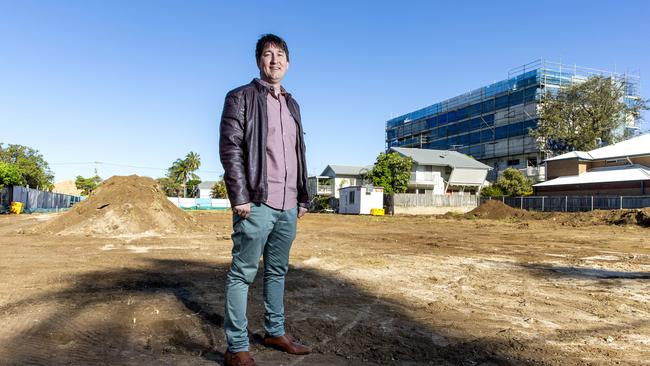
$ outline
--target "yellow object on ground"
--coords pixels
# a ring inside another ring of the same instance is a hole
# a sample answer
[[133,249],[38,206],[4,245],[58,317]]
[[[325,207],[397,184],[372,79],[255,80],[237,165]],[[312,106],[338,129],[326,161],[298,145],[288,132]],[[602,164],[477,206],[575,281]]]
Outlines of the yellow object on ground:
[[10,206],[10,213],[15,214],[20,214],[22,211],[23,207],[23,203],[21,202],[12,202]]
[[385,213],[383,208],[374,208],[370,210],[370,214],[373,216],[383,216],[384,214]]

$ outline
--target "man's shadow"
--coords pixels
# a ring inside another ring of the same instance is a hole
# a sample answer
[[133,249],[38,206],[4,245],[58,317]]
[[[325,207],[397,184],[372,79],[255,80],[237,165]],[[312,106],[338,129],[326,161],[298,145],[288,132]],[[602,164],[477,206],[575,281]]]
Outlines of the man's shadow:
[[[19,301],[0,306],[1,317],[9,319],[23,319],[31,325],[18,327],[14,335],[0,344],[0,364],[17,365],[33,364],[54,365],[82,364],[86,365],[113,364],[129,365],[178,364],[221,364],[226,347],[223,326],[224,289],[227,264],[180,260],[145,259],[137,267],[103,271],[99,270],[68,279],[67,284],[58,290],[44,291]],[[262,270],[250,288],[248,312],[251,350],[259,364],[346,365],[367,364],[480,365],[545,364],[530,354],[518,358],[508,343],[494,339],[452,339],[441,336],[439,331],[407,315],[402,304],[372,294],[347,281],[315,270],[292,267],[287,277],[285,303],[287,315],[287,332],[315,349],[312,355],[292,356],[262,346],[258,343],[263,333]]]

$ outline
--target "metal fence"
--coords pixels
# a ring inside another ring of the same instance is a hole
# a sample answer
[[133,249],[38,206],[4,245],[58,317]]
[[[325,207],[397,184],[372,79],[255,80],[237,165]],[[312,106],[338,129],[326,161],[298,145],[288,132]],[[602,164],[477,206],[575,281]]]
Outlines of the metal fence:
[[529,196],[527,197],[504,197],[480,198],[480,203],[490,200],[498,200],[512,207],[529,210],[553,212],[579,212],[597,210],[633,209],[650,207],[650,196]]
[[426,194],[418,194],[401,193],[397,194],[394,194],[393,200],[394,206],[405,207],[457,207],[478,206],[478,197],[475,195],[436,195],[428,193]]
[[82,197],[58,193],[41,191],[36,189],[17,186],[3,188],[0,193],[0,205],[7,207],[12,202],[22,202],[24,206],[23,211],[28,213],[33,212],[39,212],[56,211],[69,208],[75,203],[80,201]]

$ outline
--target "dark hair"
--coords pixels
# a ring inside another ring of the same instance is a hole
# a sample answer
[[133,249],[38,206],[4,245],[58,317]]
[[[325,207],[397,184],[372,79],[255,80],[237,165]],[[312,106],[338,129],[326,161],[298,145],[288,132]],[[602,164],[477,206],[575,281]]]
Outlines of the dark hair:
[[288,62],[289,60],[289,52],[288,47],[285,41],[280,37],[273,34],[263,34],[258,40],[256,46],[256,53],[255,51],[256,58],[256,62],[259,60],[265,47],[270,44],[282,49],[285,53]]

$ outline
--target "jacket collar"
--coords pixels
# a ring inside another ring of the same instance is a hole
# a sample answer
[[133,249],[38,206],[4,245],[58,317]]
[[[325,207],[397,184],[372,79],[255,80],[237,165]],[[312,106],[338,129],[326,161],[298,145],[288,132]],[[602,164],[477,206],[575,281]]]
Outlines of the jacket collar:
[[[269,93],[272,88],[268,83],[258,78],[254,78],[252,82],[251,83],[255,85],[260,93],[265,93],[263,94]],[[285,97],[291,97],[291,94],[287,92],[285,88],[281,85],[281,94],[285,95]]]

